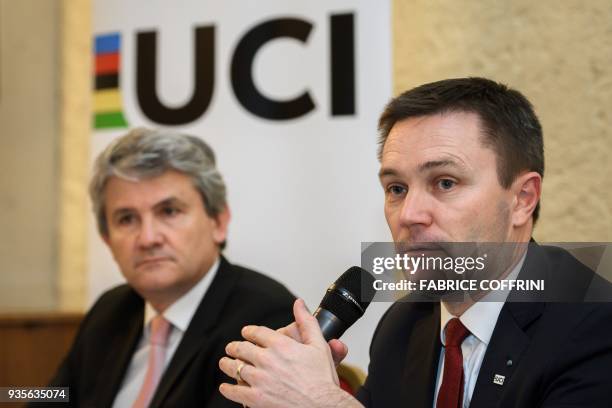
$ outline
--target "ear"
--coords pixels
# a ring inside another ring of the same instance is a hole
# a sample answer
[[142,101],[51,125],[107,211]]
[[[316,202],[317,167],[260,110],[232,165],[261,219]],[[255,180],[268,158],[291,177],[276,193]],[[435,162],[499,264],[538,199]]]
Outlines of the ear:
[[226,205],[222,211],[218,214],[217,214],[213,220],[214,224],[213,229],[213,239],[216,244],[219,245],[226,241],[229,223],[231,218],[230,208]]
[[527,172],[518,176],[512,185],[512,190],[514,194],[514,206],[512,210],[512,225],[515,227],[521,227],[523,226],[532,219],[532,215],[541,197],[542,179],[541,175],[536,172]]
[[100,236],[101,238],[104,242],[109,248],[110,250],[110,240],[109,233],[107,232],[105,233],[101,233]]

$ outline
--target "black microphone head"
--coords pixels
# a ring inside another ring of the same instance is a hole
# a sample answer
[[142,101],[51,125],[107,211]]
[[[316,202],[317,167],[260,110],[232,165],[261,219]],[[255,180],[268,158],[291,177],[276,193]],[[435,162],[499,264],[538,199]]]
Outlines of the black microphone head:
[[328,310],[344,322],[347,326],[351,325],[362,316],[372,300],[376,292],[373,286],[374,277],[365,270],[354,265],[341,275],[328,289],[326,294],[320,304],[319,308]]

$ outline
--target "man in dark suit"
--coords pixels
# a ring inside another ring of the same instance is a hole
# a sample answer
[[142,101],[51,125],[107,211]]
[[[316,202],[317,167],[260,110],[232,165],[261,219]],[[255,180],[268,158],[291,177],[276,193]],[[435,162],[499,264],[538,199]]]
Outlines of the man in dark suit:
[[90,191],[100,233],[128,282],[103,294],[87,314],[72,347],[50,385],[70,387],[70,405],[81,407],[234,407],[238,405],[222,398],[218,391],[219,383],[229,380],[218,368],[217,363],[229,341],[239,337],[241,326],[252,323],[281,328],[292,320],[291,307],[294,297],[283,285],[261,274],[229,263],[220,253],[225,243],[230,215],[226,202],[224,182],[216,167],[213,151],[199,138],[169,132],[136,129],[112,143],[96,160]]
[[[610,407],[609,390],[612,385],[608,372],[612,362],[612,328],[609,324],[612,318],[610,287],[590,270],[562,249],[531,243],[519,278],[542,279],[549,285],[539,296],[552,302],[524,302],[519,293],[504,304],[500,311],[474,383],[474,389],[469,401],[462,405],[474,408],[507,407]],[[437,375],[443,353],[441,338],[441,304],[437,302],[419,303],[406,301],[395,303],[386,313],[375,332],[370,351],[371,359],[367,381],[359,392],[358,398],[366,407],[434,407]],[[575,303],[567,301],[588,299],[594,295],[599,302]]]
[[[385,215],[395,242],[408,253],[458,242],[505,243],[517,249],[507,257],[496,257],[497,280],[544,279],[545,291],[526,293],[515,291],[493,301],[482,293],[449,302],[450,293],[434,292],[444,296],[441,302],[414,302],[412,296],[394,304],[380,321],[372,342],[369,375],[356,400],[340,389],[333,367],[348,351],[339,341],[325,343],[316,321],[298,300],[294,306],[295,324],[276,332],[265,327],[247,326],[241,333],[247,341],[228,344],[228,356],[219,361],[223,371],[247,384],[222,384],[220,390],[227,398],[254,407],[415,407],[419,408],[502,407],[608,407],[612,378],[607,372],[612,363],[612,311],[610,286],[562,249],[539,247],[531,238],[538,215],[544,166],[542,129],[531,105],[521,93],[484,78],[461,78],[429,83],[406,92],[389,102],[380,119],[380,179],[385,195]],[[583,303],[583,299],[598,299],[600,303]],[[435,273],[425,278],[440,278]]]

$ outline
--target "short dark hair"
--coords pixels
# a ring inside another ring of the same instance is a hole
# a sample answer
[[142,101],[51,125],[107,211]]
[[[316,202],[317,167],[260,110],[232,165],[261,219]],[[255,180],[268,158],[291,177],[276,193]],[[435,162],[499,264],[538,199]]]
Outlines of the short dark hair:
[[[380,160],[385,141],[396,122],[414,117],[453,112],[464,112],[477,114],[480,120],[484,137],[483,144],[492,148],[497,155],[497,174],[501,186],[507,189],[521,172],[525,170],[538,172],[543,178],[544,172],[544,161],[542,128],[530,102],[519,92],[504,85],[485,78],[472,77],[468,78],[447,79],[422,85],[405,92],[390,101],[381,115],[379,121],[379,146],[378,155]],[[538,220],[540,205],[539,201],[533,213],[534,222]]]

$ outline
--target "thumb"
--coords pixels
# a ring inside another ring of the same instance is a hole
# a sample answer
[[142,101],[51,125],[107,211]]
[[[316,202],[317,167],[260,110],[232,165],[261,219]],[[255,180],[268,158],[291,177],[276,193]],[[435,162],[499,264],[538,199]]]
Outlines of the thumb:
[[348,348],[341,340],[333,339],[328,342],[331,352],[334,363],[336,368],[348,354]]
[[294,304],[293,310],[296,324],[302,340],[303,344],[309,344],[325,342],[316,319],[307,309],[303,299],[297,299]]

